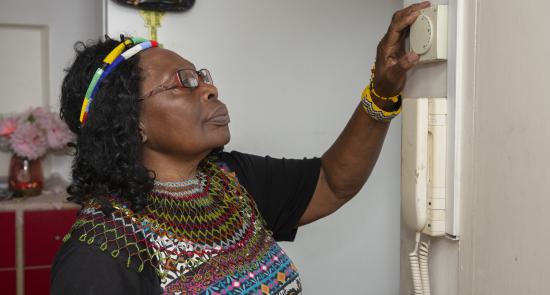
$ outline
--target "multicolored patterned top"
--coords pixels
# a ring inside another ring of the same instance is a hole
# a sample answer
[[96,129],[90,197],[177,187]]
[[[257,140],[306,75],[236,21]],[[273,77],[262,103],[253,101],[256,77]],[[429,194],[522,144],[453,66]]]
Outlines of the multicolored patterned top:
[[90,201],[85,205],[71,231],[64,239],[68,240],[72,237],[99,249],[124,262],[127,267],[140,271],[150,264],[156,271],[164,294],[301,294],[302,287],[296,267],[273,238],[255,203],[233,174],[223,170],[214,163],[207,162],[195,181],[186,183],[155,183],[155,188],[149,197],[146,208],[141,213],[134,213],[121,198],[112,197],[108,199],[114,211],[105,216],[98,201]]

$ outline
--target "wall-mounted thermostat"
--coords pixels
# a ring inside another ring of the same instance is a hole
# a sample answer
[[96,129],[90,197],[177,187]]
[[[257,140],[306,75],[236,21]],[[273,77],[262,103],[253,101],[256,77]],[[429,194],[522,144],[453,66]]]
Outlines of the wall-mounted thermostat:
[[421,10],[421,14],[417,17],[416,21],[411,25],[410,32],[410,49],[420,56],[420,62],[425,62],[443,60],[447,60],[447,25],[448,5],[436,5],[431,7]]

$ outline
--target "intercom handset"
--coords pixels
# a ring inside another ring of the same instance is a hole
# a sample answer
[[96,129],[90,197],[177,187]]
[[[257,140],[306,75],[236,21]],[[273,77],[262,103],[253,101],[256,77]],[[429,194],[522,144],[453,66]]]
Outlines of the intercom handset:
[[446,131],[447,125],[446,114],[447,110],[445,98],[405,98],[403,102],[402,153],[402,212],[405,223],[412,229],[430,236],[445,236],[446,181],[447,137]]
[[431,236],[446,236],[445,218],[446,214],[446,170],[447,148],[447,98],[404,98],[402,112],[402,160],[401,179],[402,211],[403,219],[407,226],[416,232],[416,241],[415,248],[409,255],[415,295],[430,295],[430,284],[428,266],[429,242],[421,242],[421,233]]

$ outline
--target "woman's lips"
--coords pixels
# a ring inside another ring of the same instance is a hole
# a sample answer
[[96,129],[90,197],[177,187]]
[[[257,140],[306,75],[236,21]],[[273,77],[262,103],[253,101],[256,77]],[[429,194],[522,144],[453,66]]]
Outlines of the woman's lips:
[[228,111],[225,105],[222,105],[215,109],[215,110],[211,115],[207,121],[212,124],[217,125],[225,125],[229,124],[230,120],[228,113]]

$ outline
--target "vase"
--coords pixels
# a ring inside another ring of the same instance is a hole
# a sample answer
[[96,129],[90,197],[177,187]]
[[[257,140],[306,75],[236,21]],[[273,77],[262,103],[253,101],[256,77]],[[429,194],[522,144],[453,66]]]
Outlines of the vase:
[[30,160],[24,157],[20,157],[15,154],[11,158],[9,170],[9,189],[13,192],[15,197],[36,196],[41,194],[43,186],[43,173],[41,159]]

